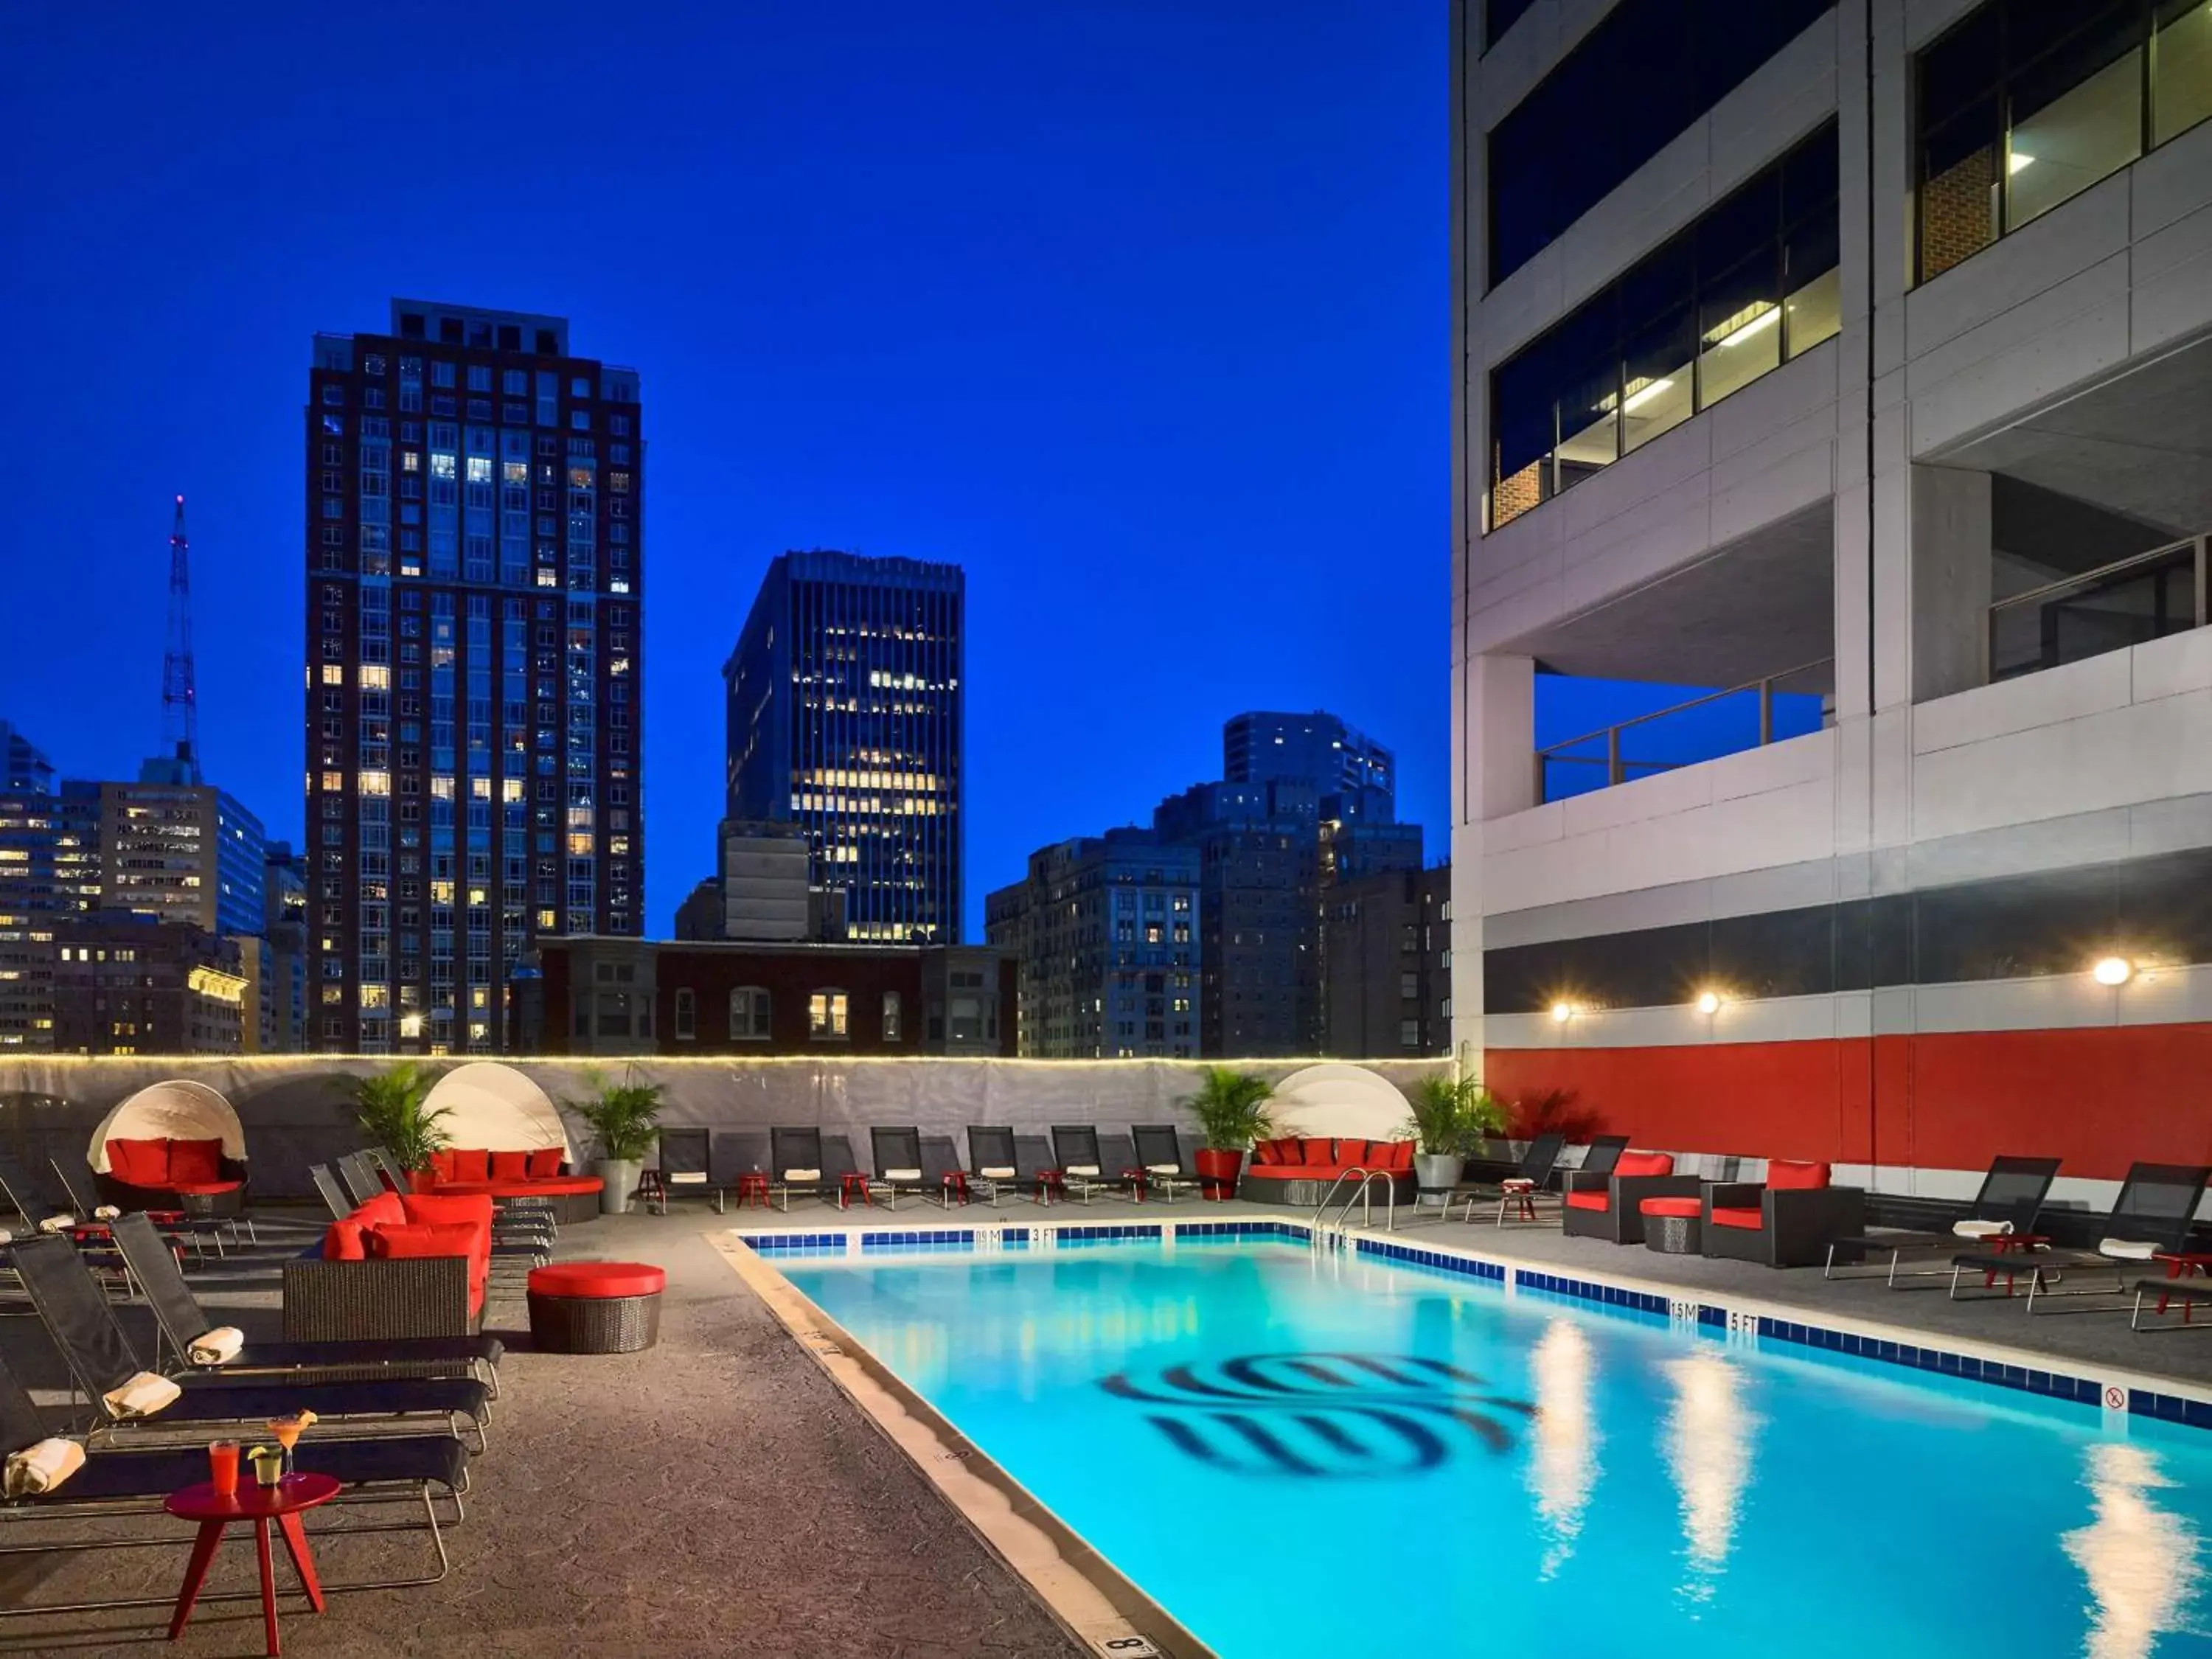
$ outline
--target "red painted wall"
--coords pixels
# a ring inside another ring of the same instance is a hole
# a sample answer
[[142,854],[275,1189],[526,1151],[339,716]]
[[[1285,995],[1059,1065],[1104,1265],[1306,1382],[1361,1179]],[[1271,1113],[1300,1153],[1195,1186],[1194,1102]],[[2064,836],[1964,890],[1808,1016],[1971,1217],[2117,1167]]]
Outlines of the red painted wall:
[[1569,1090],[1601,1116],[1602,1131],[1630,1134],[1635,1146],[1680,1151],[1975,1170],[1999,1153],[2061,1157],[2065,1176],[2118,1179],[2133,1160],[2212,1163],[2212,1024],[2070,1030],[1929,1034],[1863,1039],[1625,1048],[1489,1049],[1486,1085],[1509,1101],[1553,1088]]

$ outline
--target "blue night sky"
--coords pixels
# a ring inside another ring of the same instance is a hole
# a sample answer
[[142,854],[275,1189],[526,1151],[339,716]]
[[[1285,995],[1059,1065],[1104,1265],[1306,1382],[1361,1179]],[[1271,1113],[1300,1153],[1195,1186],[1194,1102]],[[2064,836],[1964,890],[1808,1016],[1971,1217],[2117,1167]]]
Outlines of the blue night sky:
[[1401,810],[1446,847],[1449,514],[1446,7],[1442,0],[732,1],[693,6],[165,5],[22,10],[0,70],[10,257],[0,268],[14,365],[0,412],[0,555],[9,613],[0,706],[72,775],[130,775],[158,740],[170,498],[190,498],[204,763],[284,837],[301,832],[301,413],[312,334],[382,327],[393,294],[568,315],[576,351],[639,368],[645,383],[648,930],[708,872],[723,782],[719,671],[767,561],[786,547],[830,546],[961,562],[969,578],[968,921],[1038,844],[1146,817],[1158,797],[1219,771],[1219,722],[1243,708],[1332,708],[1399,750]]

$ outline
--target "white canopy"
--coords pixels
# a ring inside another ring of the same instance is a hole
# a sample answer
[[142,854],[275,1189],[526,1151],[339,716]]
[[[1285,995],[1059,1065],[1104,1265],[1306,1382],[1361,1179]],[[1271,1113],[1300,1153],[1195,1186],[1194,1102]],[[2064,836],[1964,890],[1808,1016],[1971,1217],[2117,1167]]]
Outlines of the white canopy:
[[1365,1067],[1351,1063],[1325,1063],[1302,1068],[1278,1082],[1269,1105],[1269,1116],[1281,1134],[1315,1138],[1327,1137],[1392,1140],[1406,1137],[1411,1110],[1407,1097],[1384,1077]]
[[111,1139],[221,1139],[225,1158],[244,1161],[246,1155],[242,1127],[235,1111],[219,1091],[202,1083],[170,1079],[147,1086],[127,1097],[110,1112],[94,1132],[87,1155],[95,1172],[109,1172],[106,1143]]
[[553,1102],[536,1082],[516,1068],[497,1062],[471,1062],[447,1073],[434,1084],[425,1103],[428,1109],[446,1113],[439,1125],[453,1148],[496,1151],[529,1151],[559,1146],[567,1160],[570,1156],[565,1126]]

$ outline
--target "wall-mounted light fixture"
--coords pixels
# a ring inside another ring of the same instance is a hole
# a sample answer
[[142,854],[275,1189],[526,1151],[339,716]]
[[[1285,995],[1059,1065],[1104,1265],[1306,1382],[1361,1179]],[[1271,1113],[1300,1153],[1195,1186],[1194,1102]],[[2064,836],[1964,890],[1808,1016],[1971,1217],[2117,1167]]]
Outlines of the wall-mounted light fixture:
[[1555,1023],[1565,1023],[1572,1018],[1576,1011],[1571,1003],[1562,1000],[1553,1003],[1550,1011],[1551,1017]]
[[1724,998],[1717,991],[1710,988],[1702,992],[1696,1000],[1696,1009],[1701,1013],[1708,1016],[1717,1014],[1723,1005]]
[[2134,975],[2134,964],[2127,958],[2117,956],[2108,956],[2097,961],[2092,970],[2093,976],[2099,984],[2110,987],[2118,987],[2125,983]]

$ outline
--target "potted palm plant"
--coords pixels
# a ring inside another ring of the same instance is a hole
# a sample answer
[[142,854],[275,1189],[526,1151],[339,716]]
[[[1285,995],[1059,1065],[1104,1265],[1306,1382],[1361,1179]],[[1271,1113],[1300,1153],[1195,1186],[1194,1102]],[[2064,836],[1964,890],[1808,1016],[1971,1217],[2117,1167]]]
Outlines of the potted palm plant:
[[416,1061],[408,1060],[378,1073],[348,1079],[345,1087],[356,1109],[357,1125],[367,1141],[388,1153],[399,1169],[407,1172],[411,1186],[427,1186],[431,1157],[450,1143],[442,1126],[447,1109],[428,1108],[428,1098],[437,1073]]
[[596,1135],[601,1152],[594,1170],[603,1183],[600,1200],[602,1214],[617,1214],[626,1211],[640,1180],[644,1157],[653,1146],[662,1087],[627,1080],[617,1085],[593,1073],[587,1075],[599,1091],[588,1098],[565,1103]]
[[1474,1078],[1435,1075],[1422,1079],[1413,1097],[1409,1130],[1419,1146],[1414,1163],[1420,1205],[1441,1206],[1464,1171],[1467,1151],[1480,1138],[1503,1129],[1507,1119],[1506,1109]]
[[1204,1198],[1221,1201],[1233,1196],[1245,1151],[1272,1130],[1266,1106],[1273,1095],[1273,1084],[1255,1074],[1219,1066],[1205,1067],[1199,1089],[1182,1103],[1197,1120],[1204,1145],[1195,1158]]

